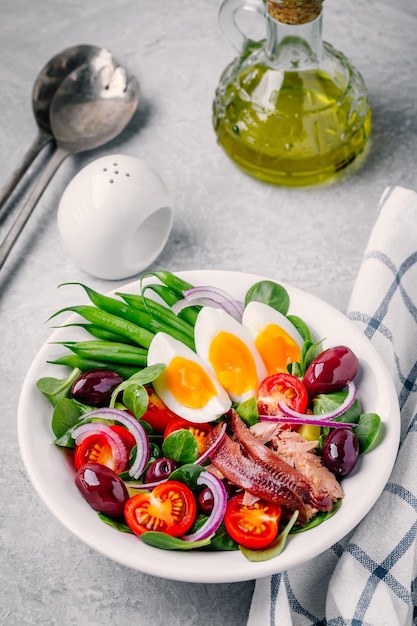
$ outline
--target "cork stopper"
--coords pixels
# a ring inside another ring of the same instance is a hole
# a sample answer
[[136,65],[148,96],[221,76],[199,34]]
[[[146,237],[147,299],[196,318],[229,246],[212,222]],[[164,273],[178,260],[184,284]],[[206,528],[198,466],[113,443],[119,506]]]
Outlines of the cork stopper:
[[297,25],[306,23],[312,21],[318,17],[321,13],[323,0],[267,0],[267,10],[270,16],[277,21],[288,24]]

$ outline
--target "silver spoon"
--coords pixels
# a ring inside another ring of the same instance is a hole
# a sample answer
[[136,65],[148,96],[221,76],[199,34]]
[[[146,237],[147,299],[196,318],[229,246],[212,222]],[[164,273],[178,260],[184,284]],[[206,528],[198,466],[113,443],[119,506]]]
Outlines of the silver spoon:
[[115,67],[111,55],[106,59],[108,52],[104,51],[102,55],[77,68],[61,83],[54,96],[50,109],[50,122],[57,146],[22,210],[0,247],[0,268],[2,267],[9,253],[47,185],[59,166],[69,154],[93,149],[106,143],[118,135],[129,122],[138,106],[139,98],[139,84],[135,77],[128,78],[125,68],[119,66]]
[[63,80],[76,68],[88,62],[102,53],[102,48],[89,45],[79,45],[65,49],[53,57],[43,68],[35,81],[32,93],[32,107],[38,130],[32,143],[18,165],[0,190],[0,209],[2,208],[33,161],[40,152],[53,138],[49,115],[52,99]]

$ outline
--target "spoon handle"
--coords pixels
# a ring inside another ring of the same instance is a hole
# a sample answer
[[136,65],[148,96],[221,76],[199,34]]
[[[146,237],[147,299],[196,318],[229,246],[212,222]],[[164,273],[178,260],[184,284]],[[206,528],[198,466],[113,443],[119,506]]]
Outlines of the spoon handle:
[[64,159],[69,155],[69,151],[63,149],[58,146],[53,153],[46,167],[42,173],[35,187],[32,191],[26,202],[0,247],[0,269],[1,269],[9,254],[14,244],[18,238],[31,214],[37,203],[52,177]]
[[39,130],[35,138],[23,157],[21,161],[11,174],[6,182],[0,190],[0,211],[14,190],[17,185],[41,150],[52,140],[52,136],[41,130]]

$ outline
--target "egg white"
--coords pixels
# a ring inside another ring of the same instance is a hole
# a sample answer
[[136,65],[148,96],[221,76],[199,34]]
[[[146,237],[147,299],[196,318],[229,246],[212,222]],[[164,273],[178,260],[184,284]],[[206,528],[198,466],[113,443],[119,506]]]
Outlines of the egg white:
[[283,328],[290,337],[296,342],[299,347],[303,346],[304,340],[296,328],[287,318],[287,317],[272,307],[264,303],[255,301],[251,301],[246,305],[242,319],[242,324],[249,332],[253,338],[255,338],[270,324],[274,324]]
[[200,408],[194,408],[185,406],[178,401],[166,384],[163,373],[153,382],[153,386],[157,394],[169,409],[181,417],[189,421],[199,423],[209,422],[217,419],[231,408],[231,402],[228,395],[217,379],[198,355],[182,343],[164,332],[158,332],[153,339],[148,349],[147,362],[148,366],[161,363],[167,367],[174,357],[182,357],[200,365],[212,382],[216,390],[216,395],[211,397],[205,406]]
[[287,318],[287,317],[272,307],[264,303],[255,301],[251,301],[246,305],[242,319],[242,324],[247,330],[255,342],[260,333],[269,325],[275,325],[281,327],[294,341],[300,349],[304,342],[303,338],[293,324]]
[[256,395],[257,390],[260,383],[265,377],[267,373],[265,366],[256,348],[253,340],[250,334],[241,324],[222,309],[207,307],[203,307],[197,317],[194,329],[194,338],[197,353],[201,358],[211,369],[215,373],[209,358],[210,347],[213,340],[219,332],[226,332],[232,334],[241,340],[245,344],[252,356],[256,367],[257,383],[256,387],[252,388],[241,394],[234,393],[232,389],[227,391],[232,401],[238,403],[242,402]]

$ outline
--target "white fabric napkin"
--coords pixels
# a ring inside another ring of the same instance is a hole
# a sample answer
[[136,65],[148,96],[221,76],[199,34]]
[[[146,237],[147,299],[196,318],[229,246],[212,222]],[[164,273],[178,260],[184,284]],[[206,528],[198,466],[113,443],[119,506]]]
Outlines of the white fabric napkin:
[[417,193],[398,187],[387,189],[382,196],[379,215],[370,237],[351,297],[348,316],[360,327],[382,356],[393,378],[398,395],[401,413],[401,440],[397,459],[391,476],[382,494],[370,512],[350,534],[327,551],[303,565],[256,582],[247,626],[405,626],[417,624],[417,557],[416,542],[417,518]]

